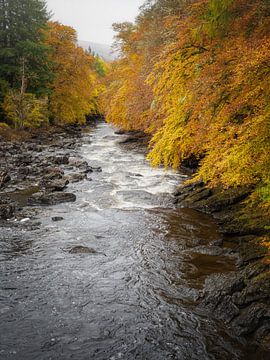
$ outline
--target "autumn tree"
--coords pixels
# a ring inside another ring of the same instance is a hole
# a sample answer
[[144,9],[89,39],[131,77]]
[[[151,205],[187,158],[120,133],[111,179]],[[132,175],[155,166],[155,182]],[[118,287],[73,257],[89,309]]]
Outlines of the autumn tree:
[[210,186],[236,187],[241,186],[252,186],[264,205],[270,207],[269,183],[270,165],[269,161],[270,143],[269,93],[270,7],[269,1],[261,0],[252,1],[240,0],[154,0],[150,0],[145,3],[135,24],[123,24],[114,29],[118,31],[116,38],[121,48],[121,58],[112,65],[108,77],[108,86],[104,96],[104,106],[108,121],[127,129],[141,129],[153,134],[148,157],[154,165],[172,166],[177,169],[183,161],[191,157],[197,158],[200,163],[195,179],[202,179]]
[[30,93],[22,93],[14,91],[10,91],[6,96],[3,104],[3,108],[8,119],[13,124],[16,129],[39,127],[44,124],[48,122],[48,118],[47,103],[46,99],[37,99],[35,95]]
[[97,100],[98,92],[96,85],[96,74],[93,70],[93,65],[95,60],[93,56],[85,51],[77,45],[77,38],[76,31],[70,27],[62,25],[57,22],[50,22],[48,30],[46,43],[52,50],[52,60],[54,64],[53,68],[55,75],[51,90],[51,94],[49,98],[49,108],[52,119],[58,123],[84,123],[86,115],[95,114],[98,110]]

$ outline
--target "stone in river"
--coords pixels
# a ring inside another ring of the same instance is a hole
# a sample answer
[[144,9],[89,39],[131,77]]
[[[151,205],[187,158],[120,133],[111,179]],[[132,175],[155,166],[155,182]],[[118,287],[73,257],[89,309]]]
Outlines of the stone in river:
[[72,248],[67,251],[71,254],[95,254],[97,253],[95,249],[87,247],[81,246],[76,246]]
[[5,220],[13,217],[15,210],[15,204],[11,201],[7,199],[8,200],[0,200],[0,219],[5,219]]
[[65,219],[64,218],[59,216],[55,216],[57,217],[52,217],[52,221],[55,222],[61,221]]
[[76,200],[76,195],[72,193],[59,192],[47,193],[38,192],[30,197],[28,200],[28,204],[33,206],[38,205],[44,206],[49,205],[54,205],[62,203],[71,202],[75,202]]

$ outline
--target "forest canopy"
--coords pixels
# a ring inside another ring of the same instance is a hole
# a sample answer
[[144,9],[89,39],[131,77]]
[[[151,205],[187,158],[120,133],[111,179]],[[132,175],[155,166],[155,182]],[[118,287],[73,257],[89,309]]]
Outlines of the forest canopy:
[[269,213],[270,202],[270,0],[147,0],[141,8],[135,23],[126,22],[112,25],[116,33],[115,45],[120,55],[118,59],[108,64],[90,52],[84,50],[77,45],[77,34],[73,28],[51,20],[44,0],[0,0],[0,122],[18,129],[26,129],[47,124],[83,124],[87,117],[102,113],[108,122],[127,130],[142,130],[151,136],[148,158],[154,166],[172,167],[178,169],[183,163],[192,159],[199,165],[193,180],[202,180],[211,187],[220,186],[224,188],[248,186],[254,189],[252,198]]
[[77,35],[75,30],[62,24],[50,22],[50,15],[47,9],[45,0],[0,0],[0,7],[0,121],[5,122],[17,128],[25,128],[38,127],[47,122],[66,124],[79,122],[84,124],[86,116],[98,113],[97,97],[101,87],[99,80],[100,76],[96,68],[97,62],[102,64],[102,60],[85,51],[77,45]]
[[154,166],[163,165],[177,169],[185,161],[191,158],[196,158],[199,165],[195,178],[202,180],[210,186],[234,187],[243,186],[251,186],[255,189],[253,195],[265,208],[269,209],[270,197],[270,2],[266,0],[148,0],[143,6],[135,24],[126,23],[113,25],[116,31],[116,42],[121,51],[121,58],[110,65],[110,71],[107,77],[107,88],[102,98],[103,108],[108,121],[127,130],[139,129],[149,133],[152,138],[148,158]]

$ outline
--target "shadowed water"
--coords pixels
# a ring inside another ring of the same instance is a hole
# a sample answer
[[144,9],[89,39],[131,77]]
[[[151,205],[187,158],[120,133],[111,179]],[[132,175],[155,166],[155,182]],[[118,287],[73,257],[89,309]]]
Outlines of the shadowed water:
[[[103,171],[92,175],[93,181],[87,181],[68,187],[78,196],[75,203],[43,208],[41,215],[42,225],[40,229],[29,232],[16,229],[2,228],[0,238],[0,359],[45,359],[107,360],[125,359],[157,360],[172,359],[186,360],[197,359],[243,359],[241,344],[228,334],[221,324],[210,319],[208,315],[195,310],[196,300],[207,276],[215,272],[225,272],[234,270],[234,261],[223,255],[213,255],[199,251],[210,242],[219,239],[215,224],[206,216],[191,210],[173,208],[171,194],[183,178],[178,174],[150,168],[143,155],[135,151],[126,151],[119,142],[124,139],[105,124],[100,124],[91,134],[85,133],[80,153],[92,166],[101,166]],[[85,246],[96,250],[95,254],[67,252],[74,246]],[[51,221],[52,216],[62,216],[64,220],[55,224]]]

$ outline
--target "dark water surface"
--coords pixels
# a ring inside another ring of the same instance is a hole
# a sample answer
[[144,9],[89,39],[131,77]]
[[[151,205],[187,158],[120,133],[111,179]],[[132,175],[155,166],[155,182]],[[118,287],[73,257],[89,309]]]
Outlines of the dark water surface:
[[[68,187],[77,194],[77,202],[44,208],[41,213],[42,228],[31,232],[5,228],[0,229],[0,358],[21,360],[44,359],[106,360],[129,359],[155,360],[174,359],[187,360],[196,359],[244,359],[240,343],[226,332],[222,325],[195,310],[195,302],[207,276],[215,272],[225,272],[234,270],[234,262],[229,257],[203,254],[198,249],[219,238],[215,225],[208,217],[191,210],[173,208],[171,194],[183,177],[174,173],[150,168],[143,155],[135,151],[127,151],[117,143],[124,138],[114,134],[113,129],[101,123],[91,134],[85,134],[80,153],[92,166],[102,166],[103,172],[94,174],[92,183],[87,181]],[[71,254],[65,250],[74,246],[87,246],[95,249],[97,254]],[[56,223],[51,222],[52,216],[62,216],[64,221]]]

